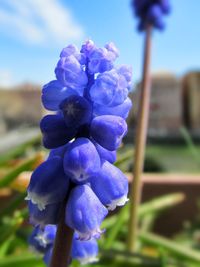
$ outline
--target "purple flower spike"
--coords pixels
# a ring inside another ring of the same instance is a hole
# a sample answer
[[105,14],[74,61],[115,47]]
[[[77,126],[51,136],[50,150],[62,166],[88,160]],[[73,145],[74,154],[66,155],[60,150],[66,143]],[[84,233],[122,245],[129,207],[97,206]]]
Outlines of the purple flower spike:
[[82,183],[86,181],[92,174],[100,170],[100,158],[98,153],[94,145],[89,139],[85,138],[78,138],[70,144],[69,145],[66,150],[64,158],[64,168],[65,172],[69,178],[76,183]]
[[63,160],[59,157],[54,157],[44,162],[33,172],[27,191],[27,200],[31,200],[33,204],[36,204],[40,210],[45,210],[46,205],[55,203],[63,201],[68,191],[69,185],[69,178],[65,175],[63,167]]
[[155,1],[147,0],[132,0],[132,4],[134,11],[135,15],[139,18],[139,24],[138,28],[140,32],[141,31],[145,30],[148,25],[152,26],[160,30],[163,30],[165,25],[163,21],[163,17],[168,14],[169,14],[171,10],[170,1],[168,0],[153,0]]
[[91,177],[90,180],[91,187],[94,192],[100,200],[102,204],[108,207],[108,210],[113,210],[118,206],[123,206],[128,200],[127,196],[128,192],[128,181],[125,175],[116,167],[107,161],[104,161],[103,165],[102,163],[101,171],[97,174]]
[[126,133],[127,131],[127,125],[125,121],[121,117],[109,115],[105,115],[94,118],[91,124],[91,135],[96,142],[106,149],[112,151],[117,149],[121,143],[122,139]]
[[98,246],[97,241],[93,238],[89,240],[85,241],[82,241],[78,239],[78,235],[75,233],[73,238],[72,247],[72,253],[71,251],[72,257],[73,259],[77,259],[82,265],[97,262],[98,260],[97,256],[98,254]]
[[[36,226],[29,243],[38,251],[43,252],[45,265],[50,265],[53,249],[56,227],[60,220],[63,206],[65,204],[65,223],[75,231],[72,245],[71,256],[82,264],[93,262],[97,260],[98,247],[95,238],[99,238],[102,232],[100,227],[109,210],[113,210],[117,206],[123,206],[127,200],[128,186],[127,179],[120,170],[112,165],[116,160],[116,151],[127,131],[126,119],[132,104],[128,96],[131,85],[132,68],[125,65],[117,66],[113,65],[119,54],[118,50],[112,41],[101,48],[97,47],[92,40],[87,40],[82,46],[80,51],[75,45],[68,45],[61,51],[59,60],[55,69],[56,80],[51,81],[42,88],[42,103],[45,108],[56,113],[44,116],[41,121],[40,126],[43,137],[43,145],[51,150],[45,162],[40,165],[33,173],[28,188],[28,194],[27,198],[30,217],[30,223]],[[167,0],[160,0],[159,10],[147,10],[143,8],[147,0],[136,0],[137,14],[143,16],[149,11],[149,16],[159,28],[163,19],[158,15],[158,11],[166,12]],[[52,231],[50,224],[54,224],[54,230]],[[141,24],[144,28],[146,21]]]
[[85,184],[86,185],[81,185],[77,186],[71,191],[66,207],[66,217],[65,221],[68,226],[76,230],[77,233],[80,240],[88,240],[94,237],[98,238],[102,232],[100,229],[101,224],[108,212],[106,208],[102,204],[89,186]]

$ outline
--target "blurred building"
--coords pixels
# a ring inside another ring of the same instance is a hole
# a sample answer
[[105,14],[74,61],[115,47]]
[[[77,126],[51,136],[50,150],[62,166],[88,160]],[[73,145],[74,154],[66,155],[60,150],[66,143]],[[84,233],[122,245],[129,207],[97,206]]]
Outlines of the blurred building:
[[[171,73],[165,72],[160,72],[152,75],[152,83],[151,94],[150,111],[149,126],[148,135],[151,137],[168,137],[175,138],[180,136],[180,129],[183,125],[190,130],[192,134],[196,133],[196,135],[200,135],[200,107],[199,103],[200,99],[200,72],[194,72],[186,74],[182,79],[178,79],[176,76]],[[129,95],[132,99],[133,103],[133,109],[128,119],[128,122],[131,129],[134,130],[136,125],[136,118],[139,106],[139,100],[141,88],[141,83],[138,83],[135,88],[135,90]]]
[[184,123],[189,130],[190,130],[193,135],[200,135],[200,72],[190,72],[183,77],[183,103],[184,119]]
[[29,84],[24,84],[20,86],[8,89],[0,89],[0,135],[10,130],[15,129],[19,127],[31,127],[38,126],[38,124],[42,115],[42,110],[40,97],[41,93],[41,89],[40,86]]
[[[184,126],[195,136],[200,137],[200,72],[192,72],[188,73],[181,79],[178,78],[173,74],[166,72],[160,72],[152,75],[152,85],[150,109],[149,129],[148,133],[150,137],[156,138],[165,137],[175,138],[180,137],[180,127]],[[6,89],[0,88],[0,134],[2,135],[11,130],[19,128],[38,127],[39,122],[44,112],[41,105],[41,86],[30,84],[24,84],[14,88]],[[139,99],[141,84],[140,82],[135,86],[135,90],[130,95],[133,102],[133,108],[128,119],[129,131],[129,135],[132,139],[136,125],[136,116],[139,105]]]

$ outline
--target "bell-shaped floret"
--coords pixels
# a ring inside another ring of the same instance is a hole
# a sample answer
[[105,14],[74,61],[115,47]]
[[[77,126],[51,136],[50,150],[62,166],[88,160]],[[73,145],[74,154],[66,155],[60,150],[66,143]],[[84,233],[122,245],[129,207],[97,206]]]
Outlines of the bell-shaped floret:
[[69,144],[67,142],[67,144],[51,150],[48,156],[47,160],[53,158],[53,157],[57,157],[64,158],[64,155],[66,151],[66,149]]
[[71,255],[73,259],[77,259],[82,265],[85,264],[93,263],[98,261],[97,254],[98,256],[98,246],[97,241],[93,238],[89,240],[85,241],[82,241],[78,239],[78,236],[75,232],[73,239],[72,246],[72,250]]
[[107,43],[105,46],[106,49],[111,53],[112,53],[113,60],[114,60],[119,56],[119,52],[117,48],[113,42],[109,42],[111,43]]
[[88,80],[87,76],[83,68],[79,62],[74,55],[71,55],[67,57],[61,57],[56,67],[55,71],[56,77],[58,80],[62,85],[75,90],[80,94],[82,94],[84,89],[87,84]]
[[122,139],[126,133],[127,131],[127,125],[125,121],[125,120],[118,116],[106,115],[102,115],[104,116],[100,116],[93,119],[91,125],[91,135],[93,139],[103,147],[111,151],[113,151],[117,149],[121,143]]
[[38,225],[42,228],[46,227],[45,226],[45,225],[52,224],[57,224],[59,220],[61,212],[62,204],[63,203],[57,203],[48,205],[44,208],[46,209],[42,211],[38,209],[37,205],[34,204],[30,201],[28,201],[28,205],[30,218],[30,223],[35,226],[39,226]]
[[62,101],[66,98],[72,95],[77,95],[77,92],[74,90],[63,86],[59,81],[55,80],[54,80],[43,86],[42,93],[42,102],[45,108],[52,111],[56,111],[59,110],[59,106]]
[[40,252],[44,253],[54,242],[55,237],[57,228],[56,227],[55,225],[47,225],[43,228],[45,229],[42,229],[38,226],[35,227],[32,233],[29,238],[29,241],[30,247],[39,252]]
[[51,261],[53,249],[53,246],[50,246],[48,249],[48,251],[47,249],[44,255],[43,260],[47,267],[48,266],[49,266]]
[[71,44],[61,50],[60,56],[61,58],[63,57],[67,57],[72,55],[78,60],[81,65],[84,65],[86,62],[86,56],[82,53],[79,52],[77,47],[75,45]]
[[102,163],[101,171],[97,174],[91,177],[90,180],[91,187],[94,192],[102,203],[103,205],[107,206],[109,210],[113,210],[118,206],[123,206],[128,200],[127,196],[128,192],[128,181],[125,175],[116,167],[107,161],[104,161],[103,165]]
[[170,1],[168,0],[161,0],[159,1],[160,3],[161,9],[164,14],[169,14],[171,12],[171,8]]
[[93,140],[92,141],[95,146],[97,151],[98,151],[101,161],[107,160],[108,161],[111,163],[114,163],[116,161],[117,155],[116,151],[110,151],[99,145],[98,143]]
[[101,73],[111,70],[113,67],[113,61],[114,61],[116,57],[114,53],[109,51],[105,48],[98,48],[96,47],[92,49],[92,51],[88,54],[89,60],[88,69],[90,74]]
[[90,96],[93,102],[99,104],[99,105],[110,106],[116,106],[121,104],[124,102],[128,95],[128,84],[124,76],[117,73],[117,72],[114,68],[113,70],[105,72],[99,75],[90,89]]
[[87,124],[91,121],[92,115],[92,105],[84,98],[80,96],[75,96],[75,95],[67,98],[61,102],[60,106],[59,106],[62,111],[66,125],[69,127],[73,127],[77,128],[82,125]]
[[93,50],[94,48],[95,50],[95,45],[93,41],[92,40],[88,40],[82,45],[81,49],[81,53],[83,53],[88,57]]
[[78,234],[79,240],[88,240],[94,237],[99,238],[101,233],[100,226],[103,220],[109,211],[105,208],[92,190],[88,185],[84,184],[85,185],[79,185],[72,189],[66,207],[66,213],[65,221],[67,225],[75,230]]
[[40,210],[44,210],[46,205],[56,203],[63,201],[67,194],[69,186],[69,180],[64,171],[63,166],[63,162],[62,158],[58,157],[54,157],[44,162],[39,166],[35,170],[32,175],[30,181],[27,191],[27,200],[31,200],[33,204],[36,204]]
[[42,232],[41,228],[38,226],[36,226],[33,230],[31,234],[28,239],[30,249],[33,251],[40,253],[45,253],[46,249],[46,246],[43,246],[43,244],[41,245],[40,241],[39,243],[37,239],[38,233]]
[[121,118],[126,119],[128,116],[130,110],[132,106],[132,102],[129,97],[121,104],[113,107],[109,107],[97,104],[94,103],[93,112],[94,116],[109,115],[113,115],[123,117]]
[[72,179],[73,182],[78,183],[82,183],[86,181],[92,174],[100,170],[100,158],[98,153],[94,145],[89,139],[85,138],[77,138],[76,140],[69,144],[66,150],[64,158],[64,168],[65,172],[70,179]]
[[77,130],[74,128],[67,127],[67,126],[63,117],[63,116],[57,114],[55,115],[48,115],[44,117],[43,118],[40,123],[41,133],[42,131],[43,137],[43,145],[47,148],[49,149],[56,148],[65,144],[75,137]]
[[155,5],[151,5],[148,10],[147,15],[147,19],[149,23],[153,25],[157,28],[161,30],[164,28],[164,23],[162,18],[163,16],[161,8],[159,4],[153,4]]
[[118,74],[123,75],[126,80],[128,84],[129,85],[130,85],[132,77],[132,67],[128,65],[122,65],[118,66],[117,70]]

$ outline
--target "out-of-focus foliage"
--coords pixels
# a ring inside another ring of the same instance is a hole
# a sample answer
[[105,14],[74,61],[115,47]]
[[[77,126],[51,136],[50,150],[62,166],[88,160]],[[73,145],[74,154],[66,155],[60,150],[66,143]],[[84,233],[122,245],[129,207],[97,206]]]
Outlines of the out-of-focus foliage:
[[[129,213],[129,204],[110,216],[104,221],[103,225],[107,230],[99,241],[100,249],[100,257],[96,267],[111,266],[139,266],[143,267],[148,266],[156,267],[173,266],[194,267],[200,265],[200,254],[196,249],[200,248],[199,236],[200,218],[192,225],[186,227],[182,233],[177,234],[174,241],[158,236],[150,232],[155,220],[162,212],[178,204],[184,200],[184,195],[179,192],[157,198],[143,204],[139,207],[139,212],[141,227],[141,231],[138,237],[139,254],[133,254],[126,251],[127,226]],[[0,156],[0,196],[1,200],[0,215],[0,267],[36,267],[40,267],[44,266],[40,255],[36,254],[29,249],[27,239],[32,227],[28,224],[28,213],[24,199],[27,185],[30,178],[31,172],[45,157],[45,150],[41,154],[41,149],[39,143],[39,137],[38,137]],[[116,165],[124,171],[128,170],[132,161],[133,152],[132,148],[125,146],[120,149]],[[79,266],[79,262],[73,261],[72,266]],[[148,149],[147,154],[150,153]]]

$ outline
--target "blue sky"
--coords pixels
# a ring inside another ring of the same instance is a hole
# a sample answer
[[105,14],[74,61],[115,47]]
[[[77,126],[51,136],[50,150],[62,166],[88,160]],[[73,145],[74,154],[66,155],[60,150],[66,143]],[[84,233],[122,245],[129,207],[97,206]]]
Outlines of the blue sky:
[[[117,63],[124,63],[132,65],[133,69],[133,82],[140,80],[143,44],[143,34],[138,34],[136,30],[137,20],[133,18],[130,6],[130,0],[46,0],[0,0],[0,33],[1,37],[0,46],[0,85],[8,86],[26,82],[45,83],[54,78],[54,69],[61,49],[69,43],[74,43],[80,46],[85,39],[90,38],[94,40],[100,47],[109,41],[113,41],[120,50],[120,57]],[[180,76],[190,70],[200,69],[200,0],[172,0],[173,11],[170,17],[165,18],[167,26],[164,33],[154,32],[153,36],[152,67],[152,71],[166,70],[171,71]]]

